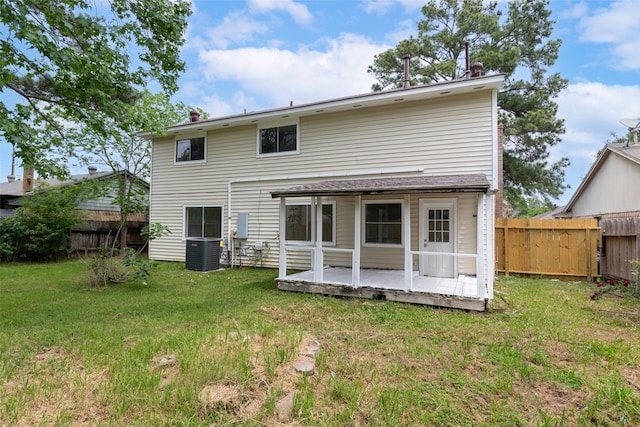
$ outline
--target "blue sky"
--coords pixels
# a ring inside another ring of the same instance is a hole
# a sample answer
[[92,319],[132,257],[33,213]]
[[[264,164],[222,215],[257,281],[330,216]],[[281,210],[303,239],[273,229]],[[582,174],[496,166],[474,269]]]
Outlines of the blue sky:
[[[227,1],[193,0],[194,12],[191,18],[183,53],[188,69],[179,82],[180,89],[172,99],[203,108],[212,117],[285,106],[369,92],[374,80],[366,71],[374,56],[416,33],[416,24],[422,17],[420,10],[425,1],[405,0],[299,1],[283,0]],[[567,170],[566,181],[571,187],[557,202],[562,205],[567,202],[612,132],[622,135],[626,131],[619,118],[640,118],[640,37],[637,32],[638,0],[592,1],[551,1],[552,19],[556,21],[554,36],[563,40],[559,59],[550,71],[557,72],[569,80],[569,86],[556,101],[559,105],[558,116],[565,120],[566,130],[561,143],[552,150],[552,161],[565,155],[572,163]],[[4,181],[10,170],[10,147],[0,140],[0,180]],[[84,172],[84,168],[74,168],[73,172]]]

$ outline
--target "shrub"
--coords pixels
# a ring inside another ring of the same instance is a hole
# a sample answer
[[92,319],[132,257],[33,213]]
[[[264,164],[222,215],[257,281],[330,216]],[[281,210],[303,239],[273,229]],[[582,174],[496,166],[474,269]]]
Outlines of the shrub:
[[141,255],[149,241],[164,235],[170,234],[170,230],[165,226],[159,223],[150,223],[143,229],[141,234],[146,241],[145,245],[137,251],[130,248],[118,249],[115,246],[110,249],[102,246],[89,264],[89,284],[93,287],[103,287],[109,284],[118,283],[128,280],[137,280],[145,286],[149,285],[149,280],[154,262]]
[[16,260],[19,249],[19,243],[24,240],[25,232],[24,228],[20,224],[13,216],[0,221],[0,260]]
[[28,194],[21,198],[22,206],[15,211],[15,216],[4,220],[0,224],[0,256],[5,259],[22,260],[46,260],[56,259],[59,254],[66,254],[70,238],[70,230],[82,222],[82,218],[76,208],[82,194],[81,186],[72,185],[65,187],[40,187],[32,194]]

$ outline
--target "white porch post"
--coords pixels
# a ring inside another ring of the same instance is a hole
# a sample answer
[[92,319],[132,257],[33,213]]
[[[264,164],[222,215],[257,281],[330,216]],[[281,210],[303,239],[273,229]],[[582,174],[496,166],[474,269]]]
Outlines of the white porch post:
[[361,232],[361,195],[355,196],[354,217],[354,246],[352,264],[352,285],[356,288],[360,286],[360,266]]
[[404,255],[404,287],[405,291],[412,291],[412,266],[411,243],[411,214],[410,195],[405,193],[404,199],[403,220],[402,219],[403,229]]
[[476,267],[477,289],[477,295],[479,299],[484,299],[486,293],[485,278],[485,267],[486,263],[485,252],[486,236],[485,232],[486,225],[485,216],[486,194],[482,193],[477,199],[477,248]]
[[310,196],[310,224],[311,228],[310,233],[310,237],[311,241],[310,242],[314,249],[311,253],[310,257],[311,267],[311,271],[314,272],[316,263],[316,248],[315,250],[316,242],[316,199],[314,196]]
[[315,199],[315,243],[314,282],[321,283],[323,280],[323,269],[322,232],[322,223],[323,219],[322,208],[322,196],[317,196]]
[[280,235],[279,244],[279,279],[284,279],[286,276],[286,251],[285,247],[286,235],[286,197],[280,197],[279,226],[279,237]]

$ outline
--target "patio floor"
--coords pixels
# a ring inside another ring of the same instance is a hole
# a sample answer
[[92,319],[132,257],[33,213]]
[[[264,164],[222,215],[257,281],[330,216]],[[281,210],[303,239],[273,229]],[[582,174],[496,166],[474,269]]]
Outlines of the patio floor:
[[484,311],[487,295],[478,298],[477,291],[477,280],[475,276],[460,275],[456,278],[445,278],[422,276],[416,271],[413,272],[413,283],[411,291],[404,292],[404,271],[397,270],[362,269],[360,273],[360,286],[356,288],[351,287],[352,269],[345,267],[325,267],[323,271],[323,283],[317,283],[313,282],[313,270],[305,271],[289,275],[282,279],[277,279],[279,288],[284,290],[370,298],[379,298],[383,296],[387,299],[422,304],[478,310]]

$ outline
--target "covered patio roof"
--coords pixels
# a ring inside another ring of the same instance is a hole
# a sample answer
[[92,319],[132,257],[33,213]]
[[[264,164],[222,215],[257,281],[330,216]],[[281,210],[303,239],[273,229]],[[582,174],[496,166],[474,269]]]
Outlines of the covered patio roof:
[[486,193],[491,186],[485,174],[464,174],[461,175],[427,176],[392,178],[362,179],[325,181],[298,186],[286,189],[271,191],[272,198],[305,196],[354,195],[389,194],[461,192],[481,192]]

